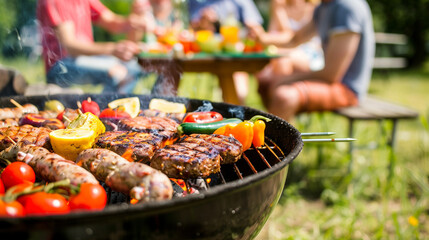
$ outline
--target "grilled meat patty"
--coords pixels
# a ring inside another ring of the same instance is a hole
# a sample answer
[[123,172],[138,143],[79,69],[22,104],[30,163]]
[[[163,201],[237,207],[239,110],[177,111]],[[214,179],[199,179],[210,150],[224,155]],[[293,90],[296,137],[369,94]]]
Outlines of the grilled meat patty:
[[87,149],[80,153],[76,160],[77,160],[78,164],[92,173],[97,179],[106,183],[112,190],[126,194],[132,198],[143,202],[170,199],[172,198],[173,188],[171,183],[167,176],[160,172],[142,163],[133,162],[129,162],[117,154],[109,150],[105,149],[93,148],[95,149]]
[[108,149],[120,155],[129,161],[137,162],[148,163],[157,149],[163,146],[163,139],[156,135],[149,133],[140,132],[122,131],[107,131],[97,137],[95,144],[97,147],[104,148]]
[[243,152],[242,145],[238,140],[233,137],[214,134],[210,135],[206,134],[192,134],[188,136],[187,135],[180,138],[178,142],[183,142],[196,143],[202,146],[206,146],[211,145],[220,153],[221,159],[221,164],[227,164],[237,162],[240,158]]
[[77,185],[88,182],[89,183],[98,183],[95,177],[89,172],[72,161],[68,160],[57,154],[49,152],[47,149],[32,144],[26,145],[21,142],[11,146],[1,152],[0,153],[0,157],[12,161],[20,161],[26,163],[32,167],[37,177],[48,182],[53,182],[68,179],[72,185]]
[[208,177],[211,173],[216,173],[220,171],[220,156],[218,150],[212,145],[207,144],[205,145],[200,145],[199,143],[187,142],[181,142],[177,143],[174,143],[156,151],[151,161],[150,166],[161,171],[171,178],[188,179],[203,177],[203,178]]
[[165,140],[171,140],[177,138],[178,134],[177,132],[177,128],[179,124],[174,120],[166,117],[152,117],[138,116],[138,117],[127,119],[121,119],[118,124],[118,130],[123,131],[130,131],[150,133],[157,135],[161,137]]
[[0,128],[0,151],[3,150],[16,143],[23,143],[24,145],[33,144],[37,146],[45,147],[50,150],[52,149],[49,138],[49,134],[52,130],[42,127],[34,127],[30,125],[25,125],[21,126],[14,126],[4,127]]
[[143,109],[139,115],[139,116],[152,117],[164,117],[172,119],[179,123],[181,123],[184,118],[186,114],[184,113],[167,113],[157,110],[147,109]]

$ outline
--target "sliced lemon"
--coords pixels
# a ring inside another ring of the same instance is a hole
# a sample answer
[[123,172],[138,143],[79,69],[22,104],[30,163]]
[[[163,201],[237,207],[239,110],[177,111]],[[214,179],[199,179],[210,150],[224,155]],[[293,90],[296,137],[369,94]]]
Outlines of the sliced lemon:
[[114,109],[120,107],[124,107],[124,111],[128,113],[132,118],[137,117],[140,111],[140,101],[138,97],[131,97],[129,98],[123,98],[115,100],[109,103],[108,106],[109,108]]
[[98,117],[90,112],[86,112],[86,113],[80,115],[67,126],[67,129],[73,129],[80,128],[93,130],[98,135],[105,132],[106,129],[105,126]]
[[50,132],[50,141],[54,152],[58,154],[67,159],[74,161],[77,157],[80,152],[84,150],[92,147],[94,143],[97,136],[96,132],[94,130],[79,128],[73,129],[61,129]]
[[151,100],[149,104],[149,109],[154,110],[158,110],[167,113],[186,113],[186,109],[185,105],[181,103],[171,102],[167,101],[163,99],[157,99],[155,98]]

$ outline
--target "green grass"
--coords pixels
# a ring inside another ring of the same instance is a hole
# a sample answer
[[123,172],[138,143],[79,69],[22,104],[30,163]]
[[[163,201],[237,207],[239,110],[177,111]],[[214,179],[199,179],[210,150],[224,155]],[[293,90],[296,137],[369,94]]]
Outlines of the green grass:
[[[393,176],[389,181],[389,150],[385,147],[370,149],[360,149],[355,152],[352,171],[348,174],[347,169],[349,160],[347,153],[348,143],[306,144],[301,154],[291,164],[285,189],[279,202],[257,239],[271,240],[290,239],[429,239],[429,129],[428,125],[429,111],[429,66],[419,70],[414,70],[383,72],[375,72],[370,87],[370,93],[384,99],[390,100],[418,110],[420,114],[420,119],[400,121],[397,131],[395,156],[396,164],[392,172]],[[221,94],[216,78],[208,74],[185,73],[178,92],[179,96],[217,101],[221,101]],[[322,116],[315,114],[301,115],[294,124],[301,132],[334,131],[337,137],[345,137],[347,133],[347,120],[333,114],[326,113]],[[1,64],[19,69],[32,84],[44,81],[43,64],[39,62],[30,63],[22,59],[10,61],[0,59]],[[375,122],[358,122],[356,126],[357,145],[373,145],[386,140],[381,137],[379,125]],[[247,105],[264,110],[257,92],[255,79],[251,77],[250,94],[246,101]],[[136,93],[148,93],[155,79],[153,75],[138,84]],[[414,225],[409,222],[409,217],[418,219],[418,223]],[[389,130],[391,126],[383,123],[384,130]],[[102,91],[100,87],[90,90],[96,92]]]

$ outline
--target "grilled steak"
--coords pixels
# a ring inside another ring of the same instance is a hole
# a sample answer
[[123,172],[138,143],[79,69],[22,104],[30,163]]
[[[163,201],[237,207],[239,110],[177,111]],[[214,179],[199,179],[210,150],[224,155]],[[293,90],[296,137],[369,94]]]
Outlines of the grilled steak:
[[161,137],[165,140],[171,140],[177,138],[178,134],[177,131],[178,123],[172,119],[164,117],[150,117],[138,116],[138,117],[127,119],[121,119],[118,124],[118,130],[126,131],[130,131],[150,133],[157,135]]
[[144,164],[135,162],[129,162],[117,154],[107,149],[95,149],[87,149],[80,153],[76,160],[82,166],[93,174],[97,179],[106,183],[111,189],[128,195],[132,198],[143,202],[159,200],[171,199],[173,192],[172,184],[166,175]]
[[50,149],[52,149],[49,139],[49,134],[52,130],[42,127],[34,127],[30,125],[24,125],[22,126],[16,126],[4,127],[0,128],[0,151],[7,148],[15,143],[21,143],[21,142],[25,145],[32,144]]
[[233,137],[214,134],[210,135],[204,134],[193,134],[189,136],[184,136],[177,142],[183,142],[196,143],[203,146],[213,145],[214,148],[219,151],[221,158],[221,164],[226,164],[233,163],[239,160],[243,152],[242,145],[238,140]]
[[106,148],[120,155],[129,161],[132,161],[145,163],[149,162],[153,155],[155,151],[159,148],[163,146],[163,142],[161,137],[154,135],[150,133],[136,132],[124,131],[107,131],[106,133],[100,134],[96,140],[95,146],[102,148]]
[[15,160],[24,162],[31,166],[38,178],[48,182],[53,182],[66,179],[69,179],[71,184],[78,185],[86,182],[93,183],[98,183],[95,177],[89,172],[72,161],[66,159],[57,154],[49,152],[47,149],[32,144],[30,145],[26,145],[22,143],[18,143],[0,152],[0,157],[13,161]]
[[211,145],[200,145],[199,143],[185,142],[170,144],[161,149],[157,150],[152,158],[150,166],[161,171],[169,177],[173,178],[186,179],[202,177],[208,177],[209,175],[220,171],[220,156],[218,151]]

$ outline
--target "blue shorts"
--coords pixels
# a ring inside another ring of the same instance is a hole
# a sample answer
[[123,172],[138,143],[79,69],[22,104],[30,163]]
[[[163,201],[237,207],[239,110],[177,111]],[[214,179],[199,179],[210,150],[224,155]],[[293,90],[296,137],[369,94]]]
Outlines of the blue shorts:
[[[62,87],[69,87],[74,84],[102,84],[104,87],[103,92],[105,93],[109,92],[132,93],[138,80],[143,74],[142,69],[135,59],[126,63],[113,56],[102,56],[80,56],[76,58],[67,57],[60,60],[54,64],[47,74],[47,82],[56,84]],[[126,81],[119,86],[120,79],[114,77],[109,75],[109,70],[113,67],[119,65],[124,65],[127,69]]]

